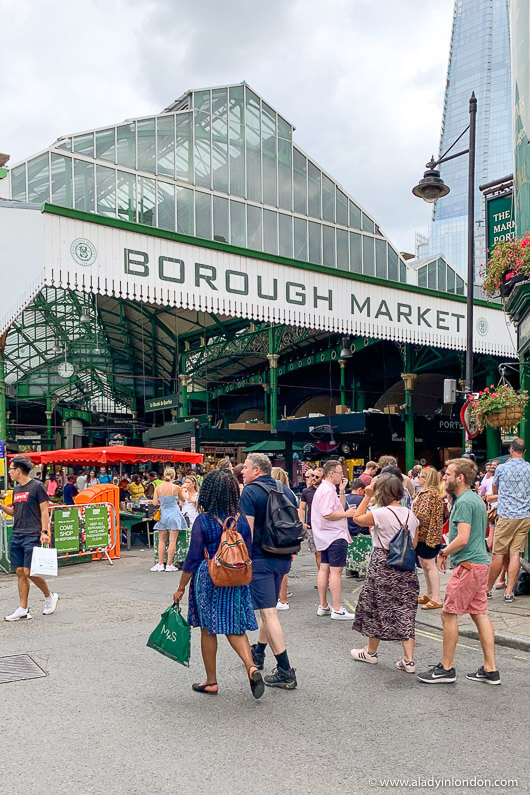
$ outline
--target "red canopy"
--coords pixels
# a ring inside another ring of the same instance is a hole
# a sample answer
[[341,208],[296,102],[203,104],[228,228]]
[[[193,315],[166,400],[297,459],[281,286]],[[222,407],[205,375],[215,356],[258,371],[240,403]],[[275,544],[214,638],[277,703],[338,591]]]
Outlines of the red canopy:
[[135,464],[150,461],[197,463],[203,463],[203,455],[199,453],[176,451],[166,449],[137,447],[114,445],[116,446],[67,449],[30,453],[25,454],[36,464],[75,464],[80,465],[111,464],[120,463]]

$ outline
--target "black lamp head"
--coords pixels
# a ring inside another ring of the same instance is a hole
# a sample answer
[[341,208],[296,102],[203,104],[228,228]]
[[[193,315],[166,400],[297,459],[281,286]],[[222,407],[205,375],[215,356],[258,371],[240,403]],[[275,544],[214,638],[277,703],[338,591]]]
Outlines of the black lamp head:
[[418,197],[429,203],[434,203],[437,199],[441,198],[449,193],[450,189],[444,182],[440,176],[440,172],[434,168],[429,168],[424,174],[423,178],[412,190],[413,194]]

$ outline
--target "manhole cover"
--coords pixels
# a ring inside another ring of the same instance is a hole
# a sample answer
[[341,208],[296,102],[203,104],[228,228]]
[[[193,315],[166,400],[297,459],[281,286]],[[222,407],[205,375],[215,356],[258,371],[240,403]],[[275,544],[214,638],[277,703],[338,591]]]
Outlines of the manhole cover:
[[6,683],[42,677],[47,675],[45,671],[27,654],[2,657],[0,657],[0,683]]

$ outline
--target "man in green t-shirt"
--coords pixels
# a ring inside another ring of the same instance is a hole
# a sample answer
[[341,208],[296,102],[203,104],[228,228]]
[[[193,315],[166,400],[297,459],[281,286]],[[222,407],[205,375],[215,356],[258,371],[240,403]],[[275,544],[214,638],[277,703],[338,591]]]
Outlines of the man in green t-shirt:
[[425,673],[417,676],[420,681],[427,683],[448,683],[456,681],[456,673],[453,663],[458,636],[458,615],[470,614],[477,628],[484,657],[484,664],[475,673],[467,674],[468,679],[495,685],[500,684],[500,675],[495,666],[494,643],[494,630],[487,613],[487,589],[489,570],[489,557],[486,550],[485,541],[487,522],[487,514],[484,502],[471,488],[475,482],[477,474],[476,464],[467,458],[449,460],[444,478],[446,491],[453,495],[453,505],[450,516],[449,543],[440,554],[439,565],[441,571],[445,573],[447,556],[451,555],[455,568],[446,589],[442,614],[443,632],[442,661]]

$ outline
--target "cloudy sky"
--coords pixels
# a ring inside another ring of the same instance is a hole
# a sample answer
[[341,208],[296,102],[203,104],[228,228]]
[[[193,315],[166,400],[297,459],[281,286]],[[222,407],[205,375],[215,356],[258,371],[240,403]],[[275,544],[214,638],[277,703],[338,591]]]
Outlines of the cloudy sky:
[[373,215],[399,250],[413,251],[415,230],[426,231],[431,209],[410,194],[432,152],[437,153],[452,20],[453,0],[237,0],[45,0],[1,0],[3,30],[0,51],[0,93],[2,100],[0,151],[11,153],[10,165],[47,147],[61,135],[158,112],[188,89],[245,81],[295,126],[295,141]]

